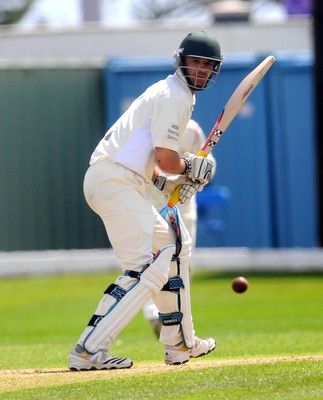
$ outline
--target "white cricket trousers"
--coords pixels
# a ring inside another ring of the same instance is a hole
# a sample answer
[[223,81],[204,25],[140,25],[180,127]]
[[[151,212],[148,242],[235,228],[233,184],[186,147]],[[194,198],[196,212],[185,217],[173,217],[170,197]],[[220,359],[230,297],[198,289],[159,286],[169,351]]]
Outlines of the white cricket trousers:
[[[152,205],[152,190],[156,190],[152,184],[145,182],[143,178],[131,170],[109,160],[104,159],[90,166],[86,173],[84,180],[84,194],[87,202],[94,212],[100,216],[104,224],[110,242],[117,260],[123,270],[140,270],[143,265],[151,261],[152,254],[169,245],[175,243],[175,235],[173,230]],[[190,254],[190,240],[183,244],[182,253]]]
[[[155,189],[152,184],[145,182],[143,178],[132,171],[120,165],[109,160],[101,160],[89,167],[84,180],[84,194],[89,205],[102,219],[117,260],[123,270],[137,270],[139,273],[144,265],[151,262],[153,253],[175,244],[176,237],[173,229],[156,210],[153,206],[151,192]],[[93,327],[88,327],[83,333],[78,343],[85,344],[90,352],[108,348],[118,333],[134,315],[137,311],[131,307],[127,313],[125,308],[115,309],[118,317],[122,316],[122,323],[117,323],[113,311],[102,320],[92,335]],[[185,297],[181,296],[183,319],[185,327],[183,337],[182,325],[163,327],[161,334],[160,341],[165,344],[174,345],[184,340],[189,344],[192,342],[193,328],[190,307],[190,298],[189,283],[185,281]],[[162,292],[155,293],[155,299],[165,314],[178,311],[178,296],[170,292]],[[188,280],[188,261],[191,249],[191,240],[189,234],[183,224],[182,229],[181,269]],[[170,278],[177,274],[176,262],[169,261],[169,265],[162,264],[158,266],[160,275],[166,273]],[[105,303],[105,295],[101,308],[100,303],[95,314],[104,315],[107,309],[101,310]],[[142,307],[148,299],[144,292],[138,294],[137,303],[142,296]],[[159,275],[152,268],[151,274]],[[122,277],[127,281],[130,277]],[[147,274],[151,268],[147,268]]]

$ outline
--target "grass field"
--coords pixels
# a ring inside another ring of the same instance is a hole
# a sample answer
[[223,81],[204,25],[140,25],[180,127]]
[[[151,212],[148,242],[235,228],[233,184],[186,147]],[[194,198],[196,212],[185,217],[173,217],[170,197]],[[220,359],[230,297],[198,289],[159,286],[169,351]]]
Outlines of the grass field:
[[234,274],[200,272],[193,275],[192,284],[193,313],[197,335],[203,337],[212,336],[218,341],[217,349],[206,357],[194,360],[179,367],[165,366],[163,362],[163,349],[140,312],[121,334],[110,350],[112,354],[132,358],[135,366],[129,370],[109,371],[71,372],[67,370],[68,354],[92,314],[103,291],[115,279],[116,273],[85,275],[66,275],[47,277],[25,277],[0,279],[0,304],[2,328],[0,332],[0,399],[65,399],[159,399],[323,399],[323,274],[245,274],[251,286],[245,294],[234,294],[230,286]]

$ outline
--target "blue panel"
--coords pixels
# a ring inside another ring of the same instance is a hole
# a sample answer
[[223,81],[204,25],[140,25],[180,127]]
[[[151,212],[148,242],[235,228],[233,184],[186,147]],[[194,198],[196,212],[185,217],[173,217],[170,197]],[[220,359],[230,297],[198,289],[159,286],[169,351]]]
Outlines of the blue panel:
[[317,246],[318,231],[317,212],[316,164],[313,101],[313,76],[312,72],[313,62],[310,56],[291,56],[287,58],[280,58],[275,65],[275,73],[271,78],[272,126],[271,130],[273,177],[273,201],[275,205],[275,241],[278,247],[308,247]]

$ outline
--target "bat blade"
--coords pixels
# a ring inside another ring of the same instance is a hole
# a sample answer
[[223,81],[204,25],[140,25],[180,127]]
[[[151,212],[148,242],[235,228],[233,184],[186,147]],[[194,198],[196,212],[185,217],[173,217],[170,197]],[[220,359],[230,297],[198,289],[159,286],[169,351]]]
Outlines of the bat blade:
[[[267,57],[252,71],[242,80],[229,99],[223,109],[211,131],[206,141],[197,155],[206,157],[211,152],[241,108],[258,84],[274,63],[276,60],[274,56],[271,55]],[[179,194],[181,186],[178,186],[170,198],[168,204],[169,207],[174,207],[179,200]]]
[[253,91],[264,76],[275,62],[275,57],[271,55],[267,57],[252,71],[242,80],[231,96],[217,120],[211,132],[199,153],[199,155],[207,156],[213,149],[220,139],[221,137],[240,110],[242,106],[250,96]]

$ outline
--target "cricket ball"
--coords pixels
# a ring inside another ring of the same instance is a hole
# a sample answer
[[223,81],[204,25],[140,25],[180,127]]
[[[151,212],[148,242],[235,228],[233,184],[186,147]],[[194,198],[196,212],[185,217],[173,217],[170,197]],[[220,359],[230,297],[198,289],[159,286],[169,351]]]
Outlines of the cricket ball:
[[232,289],[237,293],[242,293],[246,291],[248,287],[248,282],[245,278],[240,276],[233,279],[232,284]]

